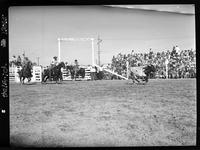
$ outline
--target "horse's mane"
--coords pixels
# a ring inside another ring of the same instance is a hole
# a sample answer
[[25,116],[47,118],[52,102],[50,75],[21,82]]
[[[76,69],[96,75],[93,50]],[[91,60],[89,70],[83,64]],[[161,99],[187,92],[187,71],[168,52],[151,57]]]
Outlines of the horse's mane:
[[56,69],[59,69],[60,67],[65,66],[64,62],[60,62],[57,66],[53,67]]

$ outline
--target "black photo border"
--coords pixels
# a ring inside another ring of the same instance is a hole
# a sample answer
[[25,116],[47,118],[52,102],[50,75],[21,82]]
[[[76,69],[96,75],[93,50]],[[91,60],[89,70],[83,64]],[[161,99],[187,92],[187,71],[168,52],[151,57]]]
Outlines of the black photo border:
[[[196,47],[197,69],[197,82],[196,86],[197,92],[197,103],[196,107],[197,111],[197,125],[196,132],[197,130],[196,142],[196,146],[188,146],[185,148],[194,149],[198,149],[200,145],[200,136],[199,138],[200,130],[200,122],[199,118],[200,110],[200,104],[198,101],[198,96],[199,74],[198,60],[200,58],[198,49],[200,48],[199,36],[200,32],[199,28],[200,26],[199,22],[200,12],[200,8],[198,0],[133,0],[95,0],[49,0],[45,1],[39,0],[1,0],[0,3],[0,7],[1,25],[2,27],[2,14],[6,19],[7,17],[7,34],[6,32],[1,30],[0,35],[0,41],[4,38],[6,42],[6,46],[0,46],[0,70],[1,74],[0,76],[1,82],[1,86],[0,91],[1,89],[0,100],[0,150],[2,147],[9,148],[10,148],[10,128],[9,118],[10,120],[9,113],[9,46],[8,23],[9,25],[8,18],[8,11],[9,7],[14,6],[38,6],[71,5],[117,5],[138,4],[136,5],[143,4],[194,4],[195,8],[195,19],[196,27],[195,25],[196,35]],[[169,146],[171,147],[148,147],[148,148],[152,149],[157,148],[162,148],[166,149],[170,148],[179,149],[183,149],[182,145],[178,147],[173,147]],[[147,147],[135,147],[138,148],[146,149]]]

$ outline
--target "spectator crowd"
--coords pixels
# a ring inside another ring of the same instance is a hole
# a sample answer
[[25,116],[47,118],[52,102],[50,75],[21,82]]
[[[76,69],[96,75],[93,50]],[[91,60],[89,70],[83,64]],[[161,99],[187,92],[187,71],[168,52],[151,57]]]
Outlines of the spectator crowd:
[[174,46],[172,51],[167,50],[167,51],[158,52],[154,52],[150,49],[148,53],[134,53],[133,49],[132,52],[128,54],[123,54],[119,53],[117,56],[113,56],[111,65],[111,69],[121,75],[126,76],[127,63],[128,61],[129,66],[133,67],[138,66],[143,66],[152,64],[156,67],[156,71],[154,75],[150,78],[166,78],[166,62],[168,61],[167,65],[168,69],[168,78],[195,78],[196,76],[196,52],[193,50],[180,50],[179,46]]

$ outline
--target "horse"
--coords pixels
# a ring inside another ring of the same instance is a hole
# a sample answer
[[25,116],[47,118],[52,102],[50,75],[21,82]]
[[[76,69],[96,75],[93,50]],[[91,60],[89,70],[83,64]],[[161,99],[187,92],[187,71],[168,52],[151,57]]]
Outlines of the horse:
[[27,64],[26,65],[22,67],[22,69],[18,71],[19,77],[20,79],[20,83],[24,84],[24,81],[26,77],[28,80],[29,83],[31,80],[32,75],[31,71],[32,67],[31,62],[27,62]]
[[77,77],[81,76],[83,79],[85,76],[85,70],[86,69],[82,68],[77,69],[75,66],[71,65],[67,65],[69,66],[66,66],[66,69],[70,71],[71,77],[71,78],[76,80]]
[[79,68],[81,69],[77,70],[75,78],[78,76],[82,76],[80,77],[83,78],[85,77],[85,69],[83,68]]
[[102,80],[104,76],[104,75],[103,71],[100,71],[96,73],[97,79],[98,80]]
[[[47,79],[51,79],[52,76],[53,77],[53,81],[56,81],[56,84],[60,78],[60,81],[62,81],[62,75],[61,68],[64,68],[65,66],[64,62],[60,62],[58,65],[52,68],[51,68],[44,70],[42,77],[42,82],[46,82]],[[51,73],[51,76],[50,75]]]
[[131,67],[130,68],[129,75],[133,82],[134,84],[136,80],[137,82],[138,83],[142,83],[140,82],[144,83],[147,83],[149,78],[151,74],[156,72],[156,68],[152,65],[147,65],[147,66]]

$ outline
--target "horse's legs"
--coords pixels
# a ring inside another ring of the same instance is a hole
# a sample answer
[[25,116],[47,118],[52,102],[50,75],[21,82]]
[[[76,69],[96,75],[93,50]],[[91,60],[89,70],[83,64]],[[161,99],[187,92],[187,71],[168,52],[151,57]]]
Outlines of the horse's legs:
[[44,82],[44,74],[42,72],[42,82]]
[[136,75],[133,74],[133,79],[139,83],[141,82],[137,79]]
[[59,79],[60,77],[60,81],[63,81],[63,77],[61,72]]
[[77,72],[75,70],[74,76],[75,82],[77,77]]
[[61,81],[62,79],[62,77],[60,73],[58,80]]
[[132,80],[133,84],[135,84],[135,81],[133,77]]
[[50,76],[44,76],[43,78],[43,82],[46,82],[49,77]]
[[45,81],[46,83],[47,79],[50,79],[50,76],[46,76]]
[[49,80],[52,81],[51,79],[52,71],[50,69],[49,74]]
[[23,81],[22,80],[23,77],[20,77],[20,83],[22,84]]
[[148,80],[148,76],[145,77],[145,81],[147,84]]
[[22,84],[24,84],[24,81],[25,77],[22,77]]
[[76,82],[76,76],[77,78],[76,70],[74,73],[74,78]]
[[135,77],[133,73],[131,77],[132,79],[134,85],[135,83]]
[[[135,82],[135,80],[133,72],[130,73],[130,78],[132,79],[133,85]],[[113,77],[114,76],[111,76],[111,80]]]
[[57,85],[60,77],[61,76],[56,76],[55,79]]

